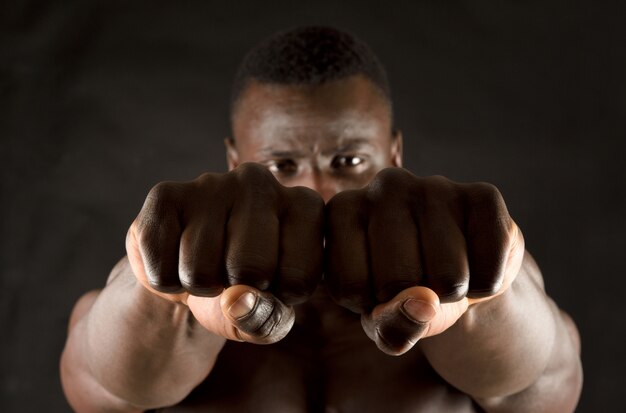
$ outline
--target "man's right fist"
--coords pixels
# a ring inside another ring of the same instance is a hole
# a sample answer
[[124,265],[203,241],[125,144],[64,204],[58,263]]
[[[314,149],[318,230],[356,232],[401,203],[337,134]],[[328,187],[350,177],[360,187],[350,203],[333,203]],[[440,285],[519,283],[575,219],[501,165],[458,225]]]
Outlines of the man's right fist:
[[196,319],[209,330],[227,338],[262,343],[276,342],[285,336],[292,326],[294,317],[291,305],[303,302],[311,295],[322,276],[324,202],[315,191],[302,187],[287,188],[279,184],[271,173],[261,165],[246,162],[227,174],[205,174],[188,183],[162,182],[151,190],[140,213],[129,229],[126,244],[127,254],[137,280],[152,292],[168,300],[188,304]]

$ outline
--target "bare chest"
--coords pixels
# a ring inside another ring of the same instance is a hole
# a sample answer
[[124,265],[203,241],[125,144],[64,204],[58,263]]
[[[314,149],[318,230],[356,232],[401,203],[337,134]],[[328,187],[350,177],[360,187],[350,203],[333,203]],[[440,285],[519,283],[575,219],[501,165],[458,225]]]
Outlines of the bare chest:
[[481,411],[467,396],[448,385],[433,370],[417,347],[401,357],[392,357],[381,352],[363,333],[358,316],[335,306],[329,306],[325,297],[318,297],[311,304],[298,309],[296,324],[288,336],[279,343],[267,346],[229,342],[222,351],[215,367],[209,377],[178,406],[162,410],[166,412],[318,412],[330,413],[371,412],[433,412],[468,413]]

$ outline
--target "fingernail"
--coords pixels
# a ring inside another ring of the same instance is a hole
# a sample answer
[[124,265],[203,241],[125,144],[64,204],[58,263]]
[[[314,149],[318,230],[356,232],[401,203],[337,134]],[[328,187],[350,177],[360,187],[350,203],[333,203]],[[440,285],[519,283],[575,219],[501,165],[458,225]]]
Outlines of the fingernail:
[[430,303],[426,301],[415,299],[409,298],[404,302],[402,306],[404,310],[405,314],[417,322],[426,323],[432,320],[436,314],[436,308]]
[[243,294],[229,307],[228,312],[230,316],[236,319],[242,318],[247,315],[252,311],[255,306],[257,299],[256,295],[251,292],[247,292]]

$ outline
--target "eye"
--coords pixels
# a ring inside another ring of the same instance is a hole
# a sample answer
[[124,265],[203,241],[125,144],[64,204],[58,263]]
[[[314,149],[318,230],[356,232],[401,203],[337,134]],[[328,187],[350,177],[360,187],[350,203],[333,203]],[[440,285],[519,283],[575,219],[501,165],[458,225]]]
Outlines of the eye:
[[362,157],[354,155],[339,155],[334,157],[331,163],[331,166],[336,169],[343,168],[348,168],[355,167],[363,163],[366,160]]
[[268,163],[268,168],[271,172],[275,174],[289,175],[296,174],[298,167],[295,161],[291,159],[279,159],[277,160],[273,160]]

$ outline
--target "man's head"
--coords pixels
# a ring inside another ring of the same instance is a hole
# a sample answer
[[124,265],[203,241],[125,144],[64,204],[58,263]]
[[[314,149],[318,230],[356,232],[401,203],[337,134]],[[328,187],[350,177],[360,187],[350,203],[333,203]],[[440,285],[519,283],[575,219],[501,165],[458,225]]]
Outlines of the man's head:
[[231,103],[232,138],[226,140],[228,160],[231,169],[243,162],[252,161],[266,164],[281,183],[287,186],[302,185],[315,189],[327,200],[341,190],[361,187],[367,184],[381,168],[401,165],[401,135],[393,129],[391,100],[385,71],[369,47],[349,34],[328,27],[306,27],[275,34],[250,51],[246,56],[235,78]]

